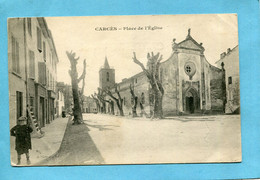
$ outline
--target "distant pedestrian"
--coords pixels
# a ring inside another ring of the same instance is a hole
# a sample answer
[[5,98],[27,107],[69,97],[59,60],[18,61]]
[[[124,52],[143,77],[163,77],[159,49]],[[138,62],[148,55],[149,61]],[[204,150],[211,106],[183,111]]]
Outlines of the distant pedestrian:
[[18,124],[15,126],[10,130],[11,136],[15,136],[16,137],[15,142],[15,149],[17,152],[17,165],[20,165],[21,161],[21,155],[24,154],[26,155],[28,165],[30,164],[29,153],[29,149],[32,149],[31,144],[31,138],[30,133],[34,130],[28,125],[27,124],[27,118],[23,116],[19,118],[18,119]]

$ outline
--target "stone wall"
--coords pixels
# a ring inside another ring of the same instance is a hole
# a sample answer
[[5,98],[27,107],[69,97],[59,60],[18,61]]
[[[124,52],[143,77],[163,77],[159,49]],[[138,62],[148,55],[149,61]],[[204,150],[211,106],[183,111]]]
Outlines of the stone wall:
[[[150,114],[149,97],[149,84],[147,78],[144,73],[140,73],[136,75],[131,77],[131,78],[126,79],[118,84],[118,89],[123,100],[123,108],[125,116],[132,115],[132,105],[131,101],[130,84],[133,86],[135,95],[138,97],[137,112],[138,116],[140,116],[141,112],[140,103],[142,92],[144,95],[145,102],[144,106],[145,110],[148,115]],[[114,108],[116,116],[117,115],[119,115],[119,111],[115,101],[114,106],[116,107]],[[114,91],[113,94],[117,99],[118,97],[117,95]],[[112,99],[108,96],[106,96],[106,99]]]
[[[24,44],[23,31],[21,31],[24,27],[24,20],[20,18],[16,18],[12,19],[13,18],[9,19],[8,20],[8,66],[9,94],[9,112],[10,128],[11,128],[16,125],[17,121],[17,106],[16,93],[17,91],[22,93],[23,100],[22,101],[22,105],[23,109],[22,111],[22,115],[26,115],[26,93],[25,78],[26,80],[25,73],[25,59]],[[12,39],[13,37],[18,44],[19,50],[19,56],[20,72],[16,72],[13,70],[12,51]]]
[[[239,74],[239,51],[238,46],[237,46],[232,49],[233,50],[229,49],[228,48],[227,53],[222,53],[221,59],[216,62],[216,63],[218,67],[221,67],[222,61],[224,64],[225,71],[226,85],[226,90],[227,100],[226,109],[226,113],[233,113],[236,109],[240,107],[240,86],[239,79],[240,81]],[[231,83],[229,83],[229,78],[231,78]]]
[[176,56],[172,56],[170,59],[162,63],[160,69],[160,75],[162,79],[162,84],[164,89],[163,106],[163,112],[164,116],[176,115],[178,113],[177,106],[177,80],[178,76],[177,71],[177,61]]
[[211,110],[213,111],[217,111],[222,112],[223,108],[223,100],[225,97],[224,88],[222,83],[223,81],[223,71],[222,71],[217,68],[213,66],[211,66],[210,77],[211,77],[210,82],[210,88]]

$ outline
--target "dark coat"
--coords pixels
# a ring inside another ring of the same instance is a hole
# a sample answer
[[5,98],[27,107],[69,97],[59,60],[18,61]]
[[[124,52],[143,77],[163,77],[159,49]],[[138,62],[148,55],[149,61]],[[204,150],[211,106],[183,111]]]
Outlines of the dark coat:
[[11,134],[11,136],[15,136],[16,137],[15,144],[15,148],[18,154],[28,153],[28,150],[32,148],[31,143],[31,138],[30,134],[33,130],[30,126],[26,125],[17,125],[10,130]]

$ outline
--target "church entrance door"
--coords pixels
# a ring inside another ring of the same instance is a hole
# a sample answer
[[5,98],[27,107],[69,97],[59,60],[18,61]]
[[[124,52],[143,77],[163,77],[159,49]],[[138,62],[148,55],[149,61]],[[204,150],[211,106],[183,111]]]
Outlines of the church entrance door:
[[192,94],[192,93],[189,92],[186,97],[186,112],[191,113],[191,114],[194,113],[195,106],[194,103],[194,98]]
[[192,88],[188,90],[185,95],[184,104],[184,108],[185,112],[189,114],[193,114],[199,107],[198,108],[199,101],[198,96],[196,90],[195,90]]

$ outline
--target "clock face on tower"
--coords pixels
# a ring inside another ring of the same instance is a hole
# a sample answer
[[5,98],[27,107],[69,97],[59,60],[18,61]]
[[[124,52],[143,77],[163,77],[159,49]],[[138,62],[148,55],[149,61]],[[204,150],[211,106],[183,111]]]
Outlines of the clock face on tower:
[[188,62],[186,62],[184,66],[184,70],[187,75],[189,76],[190,80],[191,80],[193,76],[196,72],[196,67],[194,63],[190,61]]

